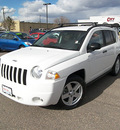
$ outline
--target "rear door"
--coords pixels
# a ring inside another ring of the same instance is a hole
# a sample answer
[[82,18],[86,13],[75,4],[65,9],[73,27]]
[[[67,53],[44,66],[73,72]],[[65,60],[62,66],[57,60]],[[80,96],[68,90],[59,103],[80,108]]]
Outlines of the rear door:
[[116,33],[113,31],[108,30],[104,30],[103,33],[104,33],[105,43],[106,50],[107,52],[106,51],[107,62],[106,60],[107,68],[105,69],[108,69],[112,67],[114,63],[115,59],[115,55],[114,52],[115,54],[115,49],[116,37]]

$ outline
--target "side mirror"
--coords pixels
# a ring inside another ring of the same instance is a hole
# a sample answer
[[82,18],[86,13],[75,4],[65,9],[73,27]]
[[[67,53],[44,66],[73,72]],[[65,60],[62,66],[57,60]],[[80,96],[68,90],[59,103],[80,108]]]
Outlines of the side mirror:
[[101,48],[101,44],[97,43],[90,43],[92,44],[88,45],[87,50],[88,52],[92,52],[93,51]]

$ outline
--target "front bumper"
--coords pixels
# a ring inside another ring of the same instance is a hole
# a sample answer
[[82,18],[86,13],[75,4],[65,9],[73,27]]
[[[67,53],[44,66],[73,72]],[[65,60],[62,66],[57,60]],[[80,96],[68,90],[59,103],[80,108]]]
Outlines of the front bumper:
[[[42,83],[36,84],[32,84],[32,82],[30,86],[30,84],[25,86],[26,85],[17,84],[13,82],[7,81],[6,79],[2,78],[0,78],[0,93],[9,98],[19,103],[27,105],[38,106],[45,106],[57,104],[57,103],[59,100],[61,93],[62,93],[65,82],[65,79],[60,79],[56,81],[51,81],[47,80],[40,82]],[[8,92],[9,91],[11,92]]]

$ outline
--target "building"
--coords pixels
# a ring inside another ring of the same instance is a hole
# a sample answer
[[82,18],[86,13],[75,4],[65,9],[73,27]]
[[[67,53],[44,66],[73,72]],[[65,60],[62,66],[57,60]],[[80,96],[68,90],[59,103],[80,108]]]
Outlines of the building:
[[[32,28],[30,29],[41,29],[41,28],[46,30],[47,28],[47,24],[45,23],[40,23],[26,22],[17,20],[13,22],[15,22],[15,25],[13,29],[12,27],[10,31],[17,32],[22,32],[29,33],[30,27]],[[50,29],[56,27],[57,25],[52,23],[48,23],[48,29]],[[1,27],[1,22],[0,25]]]
[[107,15],[109,16],[91,16],[90,19],[78,20],[78,23],[85,22],[98,22],[98,24],[119,24],[119,28],[118,26],[117,30],[120,38],[120,15],[109,15],[111,16]]
[[80,20],[77,21],[80,22],[98,22],[99,24],[108,23],[106,24],[111,24],[118,23],[120,26],[120,15],[110,15],[106,16],[91,16],[90,19]]

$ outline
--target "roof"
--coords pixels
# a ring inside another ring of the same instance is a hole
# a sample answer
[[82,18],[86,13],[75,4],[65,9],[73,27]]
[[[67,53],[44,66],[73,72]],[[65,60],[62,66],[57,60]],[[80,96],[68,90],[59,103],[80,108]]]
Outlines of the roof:
[[73,30],[78,31],[86,31],[93,26],[69,26],[67,27],[61,27],[53,29],[53,31],[64,30],[72,30],[75,31]]

